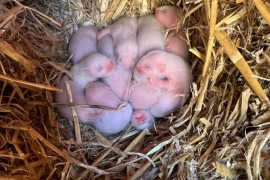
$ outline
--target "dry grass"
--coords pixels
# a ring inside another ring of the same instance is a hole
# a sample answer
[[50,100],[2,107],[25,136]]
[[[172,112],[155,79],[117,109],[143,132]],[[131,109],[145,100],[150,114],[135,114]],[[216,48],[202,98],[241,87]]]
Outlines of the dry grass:
[[55,87],[61,76],[69,71],[71,64],[66,50],[69,37],[84,22],[90,22],[102,28],[124,14],[129,15],[151,13],[155,8],[165,4],[172,4],[172,1],[143,0],[139,1],[113,0],[101,0],[97,1],[77,0],[48,1],[36,0],[15,1],[1,0],[0,5],[0,127],[0,179],[130,179],[265,179],[270,178],[270,147],[269,143],[270,133],[269,90],[270,82],[270,3],[261,0],[211,1],[195,1],[189,0],[176,2],[175,5],[180,5],[184,10],[188,24],[186,31],[190,51],[193,55],[190,61],[194,77],[192,93],[181,110],[176,112],[170,117],[161,118],[156,121],[155,128],[138,132],[131,128],[114,137],[104,137],[87,125],[80,125],[81,137],[76,139],[74,128],[68,121],[58,116],[54,109],[53,96],[59,89]]

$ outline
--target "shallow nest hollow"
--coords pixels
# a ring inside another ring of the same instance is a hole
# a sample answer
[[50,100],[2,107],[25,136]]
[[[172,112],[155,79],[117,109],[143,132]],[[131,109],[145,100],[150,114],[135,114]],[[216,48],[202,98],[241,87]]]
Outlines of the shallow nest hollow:
[[[34,0],[0,0],[0,113],[0,179],[141,179],[268,179],[270,175],[270,123],[269,97],[270,65],[270,3],[265,0],[227,0],[199,1],[187,0],[183,1],[135,0],[101,0],[97,1],[83,0]],[[193,74],[192,92],[186,101],[185,106],[168,117],[156,119],[154,129],[139,132],[129,127],[123,132],[115,136],[104,137],[87,125],[75,126],[56,114],[53,94],[61,90],[55,86],[63,74],[68,73],[72,65],[68,57],[67,46],[70,35],[84,23],[90,23],[103,28],[122,15],[140,15],[154,12],[156,8],[165,4],[170,4],[183,8],[189,26],[185,29],[187,40],[192,56],[190,62]]]

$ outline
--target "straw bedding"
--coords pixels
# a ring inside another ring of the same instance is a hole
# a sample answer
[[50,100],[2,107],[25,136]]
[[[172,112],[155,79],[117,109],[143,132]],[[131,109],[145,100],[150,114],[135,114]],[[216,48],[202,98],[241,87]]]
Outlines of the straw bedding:
[[[167,179],[266,179],[270,177],[269,139],[270,135],[269,122],[270,117],[269,108],[270,55],[269,51],[270,37],[270,2],[258,0],[215,1],[166,1],[144,0],[139,1],[113,0],[87,1],[87,0],[17,1],[0,0],[0,7],[0,110],[0,179]],[[63,74],[68,73],[71,66],[67,52],[67,44],[71,34],[84,22],[103,27],[111,23],[124,14],[130,15],[150,13],[162,4],[172,4],[182,7],[189,25],[185,31],[192,56],[191,63],[194,80],[191,88],[192,92],[187,99],[184,107],[170,116],[157,119],[153,129],[139,132],[129,127],[126,131],[115,136],[104,137],[89,126],[76,123],[71,124],[56,113],[53,99],[55,93],[62,91],[55,86]]]

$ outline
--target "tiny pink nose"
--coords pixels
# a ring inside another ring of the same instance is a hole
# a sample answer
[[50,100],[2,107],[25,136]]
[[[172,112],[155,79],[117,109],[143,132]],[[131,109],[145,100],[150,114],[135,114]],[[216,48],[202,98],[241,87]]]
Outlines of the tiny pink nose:
[[107,67],[107,71],[110,72],[114,69],[114,63],[112,61]]
[[141,66],[137,66],[136,68],[139,73],[141,73],[142,69]]

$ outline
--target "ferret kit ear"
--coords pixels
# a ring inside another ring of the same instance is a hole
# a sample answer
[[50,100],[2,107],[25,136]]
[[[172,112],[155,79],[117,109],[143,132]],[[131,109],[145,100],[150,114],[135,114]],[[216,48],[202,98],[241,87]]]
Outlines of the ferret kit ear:
[[176,27],[178,23],[178,19],[177,15],[172,15],[172,26],[175,27]]

